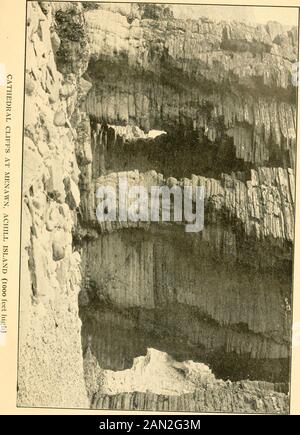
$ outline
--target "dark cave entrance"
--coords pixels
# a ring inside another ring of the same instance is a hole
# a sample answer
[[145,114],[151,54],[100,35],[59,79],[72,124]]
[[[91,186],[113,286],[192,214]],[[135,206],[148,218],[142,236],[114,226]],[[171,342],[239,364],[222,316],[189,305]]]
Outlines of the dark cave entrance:
[[[121,371],[132,367],[134,358],[146,355],[149,347],[165,352],[177,361],[191,361],[205,363],[218,379],[235,381],[244,380],[267,381],[284,384],[287,391],[289,367],[289,320],[285,310],[286,300],[290,300],[292,264],[270,250],[270,245],[258,243],[256,239],[245,240],[240,235],[240,223],[229,223],[228,216],[220,216],[220,221],[206,222],[205,231],[197,236],[185,233],[183,229],[153,227],[150,231],[128,229],[108,234],[99,234],[83,241],[81,245],[84,283],[79,299],[80,317],[82,321],[82,337],[83,355],[88,345],[103,370]],[[221,133],[214,141],[208,140],[203,129],[197,130],[188,124],[185,129],[175,126],[156,138],[144,137],[127,138],[117,133],[117,128],[90,114],[92,153],[92,179],[111,173],[136,170],[143,172],[154,170],[165,177],[188,178],[193,174],[220,180],[222,174],[234,173],[245,182],[253,165],[237,158],[233,138]],[[277,162],[275,149],[272,162]]]
[[[286,277],[275,275],[266,270],[250,269],[247,265],[219,256],[212,248],[212,240],[206,241],[199,235],[199,240],[181,230],[156,230],[149,233],[139,230],[126,230],[104,235],[83,245],[83,259],[85,266],[85,283],[79,299],[80,315],[82,322],[82,343],[84,352],[89,342],[92,351],[102,369],[108,369],[117,371],[131,368],[135,357],[145,355],[150,347],[167,353],[177,361],[193,360],[207,364],[218,379],[235,381],[248,379],[287,384],[289,360],[286,351],[288,338],[278,332],[289,328],[283,322],[281,309],[269,311],[268,304],[272,306],[282,303],[285,294],[291,287]],[[268,318],[269,327],[265,331],[264,320],[270,313],[274,319]],[[272,331],[278,321],[282,323],[277,331]]]
[[[94,179],[105,173],[136,170],[137,169],[141,172],[152,170],[163,174],[166,178],[171,177],[180,178],[185,177],[190,178],[192,174],[200,174],[205,177],[219,179],[223,173],[239,172],[243,171],[247,175],[252,165],[235,157],[235,149],[232,138],[221,136],[213,142],[206,137],[203,130],[183,129],[174,128],[173,130],[155,137],[139,137],[137,132],[135,138],[123,136],[116,132],[115,127],[102,123],[95,117],[91,116],[92,147],[93,157],[93,175]],[[135,127],[132,127],[134,133]]]

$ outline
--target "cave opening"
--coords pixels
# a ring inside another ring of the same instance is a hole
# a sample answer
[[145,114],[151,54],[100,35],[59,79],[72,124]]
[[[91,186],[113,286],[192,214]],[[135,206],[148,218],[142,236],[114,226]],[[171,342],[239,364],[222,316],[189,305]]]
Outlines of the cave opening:
[[[241,235],[241,222],[230,220],[228,215],[221,210],[216,222],[205,219],[205,230],[199,234],[186,234],[184,229],[174,225],[159,226],[151,224],[149,228],[124,229],[105,233],[95,227],[79,241],[83,266],[83,283],[79,298],[79,312],[82,323],[81,335],[84,360],[89,351],[102,371],[108,373],[110,381],[136,368],[140,357],[148,358],[151,348],[159,360],[165,353],[181,371],[186,362],[201,364],[218,380],[237,382],[248,380],[275,384],[280,391],[288,391],[290,317],[288,312],[291,296],[291,257],[282,255],[286,248],[276,247],[251,235],[247,239]],[[221,115],[210,123],[212,106],[206,100],[199,109],[208,124],[201,128],[186,115],[174,120],[171,108],[169,117],[159,112],[151,99],[151,79],[147,85],[137,75],[136,82],[127,76],[126,60],[124,69],[103,63],[102,59],[96,64],[91,61],[86,78],[93,82],[93,88],[87,98],[86,107],[90,124],[91,166],[81,172],[95,183],[100,176],[138,170],[141,174],[153,170],[167,178],[191,178],[192,174],[223,181],[223,174],[231,174],[243,183],[251,179],[250,170],[257,167],[252,157],[239,158],[233,130],[229,132]],[[138,96],[135,88],[139,88],[150,105],[148,115],[136,112],[131,117],[128,105]],[[283,156],[269,138],[267,166],[280,166]],[[237,128],[254,144],[248,124],[240,123]],[[125,81],[117,93],[114,75]],[[153,137],[148,134],[150,126],[163,132]],[[125,389],[136,385],[132,379],[131,385],[120,383]],[[290,157],[287,151],[284,156],[287,163]],[[208,205],[205,212],[207,218],[210,212]],[[84,187],[88,190],[89,181]]]
[[209,140],[205,135],[204,129],[197,129],[189,128],[185,129],[175,128],[167,132],[155,130],[150,130],[150,134],[146,134],[134,125],[125,127],[119,126],[112,126],[106,123],[102,123],[95,117],[91,116],[91,122],[93,162],[93,178],[112,172],[130,171],[138,169],[141,173],[152,170],[162,173],[165,177],[190,178],[192,174],[200,174],[206,177],[219,179],[223,173],[243,172],[245,177],[249,177],[251,164],[235,157],[235,149],[232,138],[221,136],[214,141]]
[[[150,349],[164,352],[180,364],[189,361],[205,364],[217,379],[234,381],[249,380],[272,382],[287,390],[289,360],[287,349],[287,332],[284,337],[279,331],[288,329],[283,309],[279,305],[289,292],[290,285],[283,273],[273,274],[267,269],[255,268],[249,271],[249,266],[225,256],[220,256],[211,248],[213,244],[201,235],[196,237],[178,228],[161,229],[157,227],[149,231],[129,229],[101,235],[92,240],[86,240],[81,247],[84,269],[84,283],[79,299],[80,315],[82,322],[82,339],[83,355],[89,347],[102,370],[123,373],[132,368],[136,358],[147,355]],[[265,317],[269,312],[268,324]]]

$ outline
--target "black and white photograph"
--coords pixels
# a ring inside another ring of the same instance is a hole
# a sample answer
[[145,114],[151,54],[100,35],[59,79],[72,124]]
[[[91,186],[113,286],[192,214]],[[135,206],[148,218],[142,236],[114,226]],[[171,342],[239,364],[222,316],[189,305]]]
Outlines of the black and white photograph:
[[158,412],[290,414],[293,302],[297,97],[299,79],[298,40],[298,7],[182,4],[129,2],[27,1],[26,20],[22,186],[21,253],[16,407]]

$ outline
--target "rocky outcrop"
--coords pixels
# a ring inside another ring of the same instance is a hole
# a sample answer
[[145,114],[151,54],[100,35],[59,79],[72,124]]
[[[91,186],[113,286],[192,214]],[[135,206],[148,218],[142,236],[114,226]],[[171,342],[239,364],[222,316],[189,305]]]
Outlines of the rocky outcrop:
[[247,413],[261,413],[282,414],[282,409],[286,410],[288,405],[287,396],[282,393],[277,393],[262,389],[260,385],[256,388],[250,385],[241,383],[242,384],[234,384],[230,387],[224,386],[209,385],[206,389],[200,388],[193,393],[185,394],[178,396],[170,396],[161,394],[133,392],[134,393],[121,393],[114,395],[96,394],[93,404],[93,409],[125,410],[132,411],[139,410],[143,411],[178,412],[189,412],[204,413],[208,412]]
[[[73,249],[72,233],[76,224],[76,209],[79,205],[80,195],[78,188],[79,170],[75,154],[75,142],[69,122],[75,107],[79,88],[75,74],[81,73],[74,69],[71,75],[61,74],[57,68],[55,53],[59,50],[61,40],[54,29],[56,26],[54,5],[43,3],[42,9],[36,1],[28,3],[25,101],[22,234],[22,261],[20,303],[20,334],[18,380],[18,406],[29,406],[89,407],[84,380],[80,334],[81,324],[78,314],[78,294],[81,285],[80,254]],[[63,4],[70,11],[78,11],[80,7]],[[69,204],[70,191],[74,200],[73,208]]]
[[[251,172],[251,179],[243,182],[243,174],[224,176],[220,181],[193,176],[192,179],[177,180],[173,178],[166,180],[154,171],[142,174],[137,171],[108,174],[97,179],[86,197],[82,196],[82,209],[86,211],[84,222],[89,222],[80,235],[88,238],[83,250],[83,259],[87,286],[84,305],[88,305],[89,298],[99,302],[100,317],[87,311],[86,316],[92,321],[91,332],[88,327],[84,335],[95,336],[94,331],[100,328],[103,332],[101,339],[95,337],[94,348],[103,368],[109,365],[103,351],[111,340],[104,333],[106,323],[121,329],[134,312],[136,316],[128,325],[131,337],[138,331],[132,350],[125,351],[120,343],[117,350],[110,349],[110,365],[119,369],[130,366],[133,357],[145,352],[148,338],[144,337],[145,320],[141,310],[148,310],[146,331],[150,332],[152,345],[169,352],[178,347],[177,341],[201,347],[201,358],[210,364],[216,371],[220,359],[225,366],[235,353],[235,359],[250,357],[249,363],[243,374],[254,377],[260,369],[262,378],[282,380],[286,371],[289,354],[289,334],[291,322],[291,286],[292,254],[293,226],[289,237],[286,230],[293,219],[293,180],[289,185],[289,171],[278,168],[260,168]],[[97,222],[95,209],[96,197],[92,203],[91,197],[99,186],[113,186],[119,192],[119,183],[125,176],[129,186],[141,186],[149,188],[156,185],[195,186],[199,184],[205,186],[204,227],[200,233],[186,234],[180,222],[147,222],[119,221]],[[169,336],[170,344],[162,343],[153,337],[154,329]],[[105,304],[115,305],[122,313],[114,313],[107,311]],[[91,227],[96,228],[99,234],[95,232],[92,241],[89,236]],[[267,370],[262,369],[267,358],[270,362]],[[188,346],[184,343],[181,350],[183,356]],[[282,232],[278,230],[277,221],[282,223]],[[119,343],[120,330],[114,339]],[[256,372],[250,367],[255,360]],[[178,330],[178,318],[182,319]]]
[[[283,271],[274,273],[235,261],[227,261],[210,250],[211,240],[195,242],[195,237],[178,230],[161,230],[156,227],[151,233],[139,229],[123,231],[105,235],[84,245],[82,261],[85,268],[85,290],[81,294],[81,317],[83,321],[83,343],[86,344],[88,336],[92,337],[92,349],[102,368],[123,369],[131,367],[133,357],[144,355],[148,345],[173,355],[205,362],[222,378],[239,379],[245,378],[284,381],[288,369],[290,318],[290,280],[282,278]],[[235,369],[231,371],[232,358],[237,362]]]
[[[207,363],[220,378],[238,381],[246,379],[286,382],[290,355],[291,278],[294,231],[295,91],[293,87],[291,72],[296,53],[296,31],[285,32],[275,24],[254,27],[236,23],[215,23],[208,20],[180,21],[169,16],[156,19],[128,6],[99,5],[98,9],[86,13],[92,53],[86,77],[94,84],[83,104],[92,121],[82,119],[80,129],[86,133],[79,147],[82,160],[81,208],[83,225],[77,235],[84,242],[83,259],[85,270],[85,289],[80,293],[83,343],[89,342],[102,370],[129,370],[137,356],[146,354],[149,345],[183,361],[188,358]],[[161,223],[122,221],[97,222],[95,193],[100,186],[113,186],[118,193],[119,181],[126,176],[129,186],[143,186],[150,190],[152,186],[205,186],[204,230],[190,238],[175,222]],[[147,393],[104,394],[103,384],[93,403],[97,407],[127,408],[150,409]],[[223,409],[219,403],[207,405],[191,395],[192,409]],[[140,127],[145,133],[155,128],[167,132],[164,137],[151,139],[140,133]],[[164,406],[180,410],[182,405],[169,405],[169,396],[165,395]],[[171,172],[183,168],[185,178]],[[260,404],[262,413],[270,406]]]
[[[210,179],[200,176],[193,175],[191,179],[186,178],[178,180],[172,176],[166,180],[162,175],[152,171],[143,174],[137,171],[113,173],[96,179],[90,187],[90,191],[86,194],[87,200],[83,202],[83,208],[86,212],[85,221],[93,225],[93,222],[97,221],[96,212],[98,201],[96,195],[92,200],[90,192],[96,193],[100,186],[112,186],[116,192],[121,192],[120,184],[125,178],[129,189],[134,186],[145,187],[149,195],[148,208],[148,221],[142,222],[123,222],[117,213],[117,222],[99,222],[102,231],[132,227],[134,228],[150,222],[151,218],[151,203],[150,199],[151,193],[151,188],[166,186],[180,186],[183,197],[185,187],[190,187],[194,202],[196,187],[204,186],[205,209],[209,210],[207,214],[207,222],[216,221],[216,216],[221,213],[230,221],[240,223],[246,236],[253,235],[257,240],[266,239],[284,242],[292,242],[294,238],[294,211],[295,183],[293,171],[289,169],[259,167],[258,170],[251,170],[250,179],[246,180],[246,174],[242,173],[228,175],[224,174],[220,180]],[[129,206],[130,206],[130,199],[126,198]]]
[[[23,188],[22,265],[18,402],[22,406],[45,406],[184,411],[287,412],[291,321],[290,315],[294,234],[295,94],[291,73],[297,50],[297,33],[295,29],[287,31],[275,23],[259,26],[207,20],[182,20],[174,18],[172,9],[162,6],[134,4],[86,4],[63,2],[30,2],[28,6]],[[187,234],[182,224],[175,222],[97,222],[95,190],[106,185],[118,187],[121,178],[126,176],[129,184],[150,188],[154,185],[188,187],[204,186],[204,229],[199,233]]]
[[280,158],[280,166],[295,166],[295,98],[296,94],[292,84],[292,65],[297,59],[297,28],[284,32],[282,28],[271,23],[265,26],[252,27],[245,24],[220,22],[216,23],[207,19],[197,20],[179,20],[168,17],[157,20],[144,18],[140,11],[133,11],[130,4],[126,7],[101,5],[98,9],[85,13],[91,42],[91,58],[88,72],[90,78],[95,84],[88,95],[86,102],[87,112],[110,124],[134,123],[146,130],[154,128],[171,132],[174,128],[203,130],[209,140],[214,143],[222,133],[232,138],[236,151],[236,157],[258,165],[271,164]]
[[210,412],[220,411],[227,412],[245,412],[280,413],[287,405],[287,396],[281,391],[281,385],[264,382],[254,382],[248,381],[236,382],[217,380],[208,367],[201,363],[195,363],[191,361],[177,362],[167,354],[150,348],[145,357],[136,358],[131,369],[120,371],[101,370],[88,348],[85,358],[85,366],[98,374],[94,381],[89,383],[91,395],[92,408],[101,409],[160,411],[177,411]]

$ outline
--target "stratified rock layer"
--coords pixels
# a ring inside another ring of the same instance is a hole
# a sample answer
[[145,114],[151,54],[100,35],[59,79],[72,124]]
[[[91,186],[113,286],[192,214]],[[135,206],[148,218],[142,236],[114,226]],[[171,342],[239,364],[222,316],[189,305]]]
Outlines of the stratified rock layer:
[[145,357],[136,358],[131,369],[113,372],[109,370],[100,370],[88,349],[85,359],[86,374],[94,371],[98,375],[94,378],[90,377],[88,383],[91,392],[92,408],[99,409],[159,411],[222,412],[242,412],[281,413],[287,406],[287,396],[280,391],[281,385],[264,382],[254,382],[246,381],[236,382],[217,380],[208,367],[201,363],[194,363],[193,361],[177,362],[165,353],[149,348]]
[[[243,24],[214,23],[208,20],[182,21],[165,16],[155,20],[138,10],[128,6],[100,5],[98,9],[86,13],[91,47],[91,57],[86,77],[93,83],[84,106],[92,121],[83,118],[78,129],[84,133],[79,147],[82,173],[81,201],[84,226],[77,236],[87,239],[83,254],[85,273],[85,289],[81,294],[84,346],[90,336],[92,350],[102,369],[129,370],[135,357],[145,353],[150,345],[182,360],[187,357],[207,363],[221,377],[228,379],[263,379],[287,382],[289,361],[291,282],[294,230],[295,92],[292,81],[292,65],[296,58],[296,29],[286,32],[275,24],[253,27]],[[110,186],[118,190],[120,182],[126,176],[129,186],[147,187],[149,195],[152,186],[204,187],[205,195],[204,231],[189,238],[175,223],[125,222],[121,220],[99,223],[95,217],[98,203],[95,194],[99,187]],[[129,396],[101,394],[100,387],[98,406],[119,408]],[[165,130],[166,138],[150,140],[138,132],[140,127],[146,132],[152,129]],[[143,397],[133,395],[135,403],[126,402],[128,409],[150,409]],[[223,409],[218,401],[208,407],[200,398],[197,406],[203,410]],[[248,406],[252,409],[271,412],[267,404]],[[180,170],[173,174],[177,161],[187,178],[180,178]],[[173,405],[169,409],[182,410],[181,405]],[[166,172],[169,177],[149,169]],[[101,337],[95,332],[102,329]]]
[[[64,2],[29,2],[28,7],[24,147],[22,269],[20,309],[20,340],[18,382],[18,405],[26,406],[87,407],[117,409],[199,411],[287,412],[290,347],[290,318],[294,215],[294,186],[296,93],[293,84],[292,67],[297,51],[297,31],[272,23],[262,26],[199,20],[176,20],[169,9],[159,6],[102,4],[92,5]],[[117,186],[125,175],[130,185],[150,185],[205,186],[205,227],[201,233],[188,235],[181,224],[141,222],[97,222],[95,190],[101,185]],[[192,364],[209,366],[209,380],[194,387],[182,372],[187,360]],[[136,356],[148,374],[158,367],[156,382],[145,390],[142,379],[134,375]],[[158,376],[167,377],[173,370],[178,371],[175,395],[169,392],[170,382],[160,385]],[[149,347],[157,349],[151,351],[151,371],[143,361]],[[165,130],[164,138],[153,138],[150,129]],[[161,365],[161,351],[169,354]],[[169,369],[171,356],[177,364]]]
[[[83,264],[85,272],[85,289],[81,294],[81,315],[84,324],[82,330],[84,344],[88,336],[92,336],[92,349],[102,368],[123,369],[131,366],[133,358],[144,353],[147,346],[151,346],[173,355],[205,362],[222,378],[239,379],[247,378],[285,381],[288,368],[289,348],[290,314],[289,302],[291,281],[283,271],[276,273],[217,257],[216,251],[209,249],[210,244],[202,240],[195,241],[195,237],[178,230],[156,228],[147,234],[141,229],[129,229],[103,236],[85,244],[83,254]],[[229,369],[233,359],[237,362],[235,369]]]
[[287,397],[284,393],[276,393],[265,390],[259,386],[256,388],[247,388],[247,384],[243,386],[233,384],[231,387],[225,387],[212,385],[205,389],[198,389],[193,393],[189,393],[178,396],[171,396],[137,392],[131,393],[121,393],[114,395],[107,395],[99,393],[95,397],[93,404],[94,409],[145,411],[157,411],[164,412],[168,411],[179,412],[195,412],[200,413],[211,412],[246,413],[277,413],[282,414],[284,409],[287,413],[288,402]]
[[[184,196],[184,187],[190,187],[195,202],[195,188],[203,186],[205,204],[207,211],[208,223],[215,220],[217,215],[221,213],[230,221],[240,223],[244,234],[248,236],[253,235],[256,240],[274,240],[280,243],[292,242],[294,238],[294,212],[295,184],[293,171],[289,169],[260,167],[257,171],[251,170],[250,179],[246,180],[246,175],[242,173],[227,175],[223,175],[221,180],[210,179],[200,176],[193,175],[191,179],[186,178],[179,180],[173,177],[165,179],[154,171],[150,171],[143,174],[136,171],[113,173],[96,179],[90,186],[85,201],[83,196],[83,209],[86,213],[85,221],[97,221],[96,210],[98,202],[96,192],[100,186],[111,186],[117,193],[117,202],[123,180],[127,181],[128,189],[134,186],[140,186],[146,188],[149,196],[148,207],[148,218],[144,223],[151,222],[151,188],[156,186],[160,187],[165,186],[179,186]],[[123,224],[121,219],[117,214],[117,222],[104,222],[100,224],[102,231],[141,226],[144,222],[134,222],[129,220]],[[135,200],[127,198],[128,206]]]
[[296,93],[292,81],[292,64],[297,60],[297,28],[285,33],[280,26],[271,25],[254,27],[245,24],[220,22],[216,23],[206,19],[194,20],[177,20],[169,17],[156,20],[144,18],[125,7],[102,5],[96,10],[85,13],[91,45],[91,58],[88,73],[94,84],[86,100],[86,111],[109,124],[133,123],[147,130],[153,128],[169,131],[179,128],[203,130],[208,139],[213,143],[223,133],[232,138],[236,151],[236,157],[245,161],[261,165],[279,160],[281,166],[295,166]]

